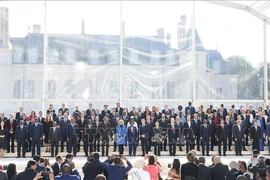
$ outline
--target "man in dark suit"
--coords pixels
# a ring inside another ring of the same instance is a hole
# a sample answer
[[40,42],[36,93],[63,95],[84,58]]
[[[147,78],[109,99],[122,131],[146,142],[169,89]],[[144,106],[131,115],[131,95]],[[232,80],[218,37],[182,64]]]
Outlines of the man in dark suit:
[[102,117],[102,118],[107,114],[110,116],[111,113],[109,109],[108,110],[108,105],[105,104],[103,107],[105,108],[101,111]]
[[162,130],[160,126],[159,127],[159,123],[157,120],[155,123],[155,127],[152,128],[152,140],[154,144],[154,155],[159,156],[160,156],[161,147],[161,143],[163,139],[163,136],[161,134]]
[[[37,165],[36,170],[38,173],[44,171],[42,172],[46,171],[46,167],[41,163],[45,163],[44,162],[44,158],[42,158],[38,155],[34,155],[33,158],[34,162],[35,160],[37,164],[36,163],[36,167]],[[43,162],[41,162],[42,160]]]
[[190,152],[189,151],[194,149],[195,143],[195,133],[194,133],[196,130],[196,125],[191,121],[191,117],[189,116],[187,116],[187,120],[184,124],[184,130],[183,135],[186,142],[186,153]]
[[8,176],[7,176],[6,172],[2,171],[1,169],[0,172],[0,179],[3,180],[8,180]]
[[226,116],[225,123],[226,127],[227,125],[228,133],[228,145],[229,151],[231,151],[232,141],[232,134],[233,126],[231,120],[230,122],[230,117],[228,116]]
[[24,125],[24,121],[22,120],[20,120],[20,126],[19,124],[16,128],[15,134],[15,138],[17,142],[17,157],[21,157],[21,147],[22,149],[22,157],[26,158],[25,157],[25,143],[27,142],[28,138],[28,133],[27,126]]
[[255,119],[254,124],[251,128],[250,130],[250,134],[251,132],[250,136],[252,144],[252,150],[257,149],[259,154],[260,152],[260,148],[261,132],[261,128],[262,127],[258,126],[258,123]]
[[226,179],[224,180],[232,180],[233,178],[233,174],[238,172],[239,166],[237,162],[235,161],[231,161],[229,165],[230,166],[230,170],[228,171],[226,175]]
[[200,138],[200,129],[202,122],[198,119],[198,115],[195,113],[194,113],[192,122],[195,124],[195,130],[194,134],[195,132],[196,141],[197,151],[200,151],[200,141],[201,143]]
[[[165,115],[163,112],[161,115],[161,119],[158,120],[159,124],[159,128],[160,126],[162,130],[162,134],[164,139],[164,143],[161,143],[161,150],[163,149],[165,151],[168,151],[166,150],[167,146],[167,137],[166,139],[167,131],[167,126],[169,122],[165,117]],[[163,147],[162,149],[162,145]]]
[[35,123],[32,124],[30,128],[30,139],[32,142],[32,158],[35,154],[36,156],[35,149],[36,147],[37,149],[37,155],[40,155],[40,143],[43,139],[43,134],[44,136],[43,130],[43,126],[42,124],[38,122],[38,118],[35,118]]
[[179,130],[179,134],[180,142],[178,142],[179,150],[180,151],[184,151],[182,149],[183,143],[182,139],[183,137],[184,123],[180,121],[180,117],[178,116],[176,116],[175,121],[176,124]]
[[212,119],[211,120],[211,116],[208,116],[208,122],[207,122],[210,128],[211,136],[211,151],[214,151],[214,147],[216,142],[216,138],[215,135],[216,137],[216,132],[215,125]]
[[39,118],[38,116],[39,122],[43,124],[44,120],[45,122],[45,117],[44,119],[42,111],[39,111]]
[[217,156],[214,158],[214,162],[215,166],[211,168],[211,174],[212,180],[221,180],[225,179],[225,177],[226,175],[229,170],[228,166],[227,165],[223,165],[221,162],[221,160],[219,156]]
[[116,105],[116,110],[115,108],[116,111],[114,112],[118,112],[120,115],[121,117],[123,113],[123,109],[124,110],[121,106],[120,108],[120,102],[117,102]]
[[223,144],[223,155],[226,156],[227,145],[228,135],[228,131],[227,127],[224,123],[224,119],[222,118],[220,119],[220,123],[217,127],[217,131],[216,136],[218,143],[218,150],[220,157],[221,155],[221,144]]
[[93,151],[93,145],[95,130],[92,125],[92,121],[90,120],[88,120],[88,124],[85,127],[85,133],[83,135],[84,149],[85,155],[86,157],[89,155],[89,151],[91,154]]
[[3,113],[0,113],[0,122],[3,121],[5,122],[7,119],[5,116],[5,113],[1,112]]
[[76,158],[77,150],[77,144],[79,139],[78,134],[79,128],[77,124],[76,125],[75,120],[73,117],[70,124],[68,124],[67,129],[67,137],[68,149],[68,153],[71,153],[73,148],[73,154]]
[[17,123],[16,119],[14,119],[14,115],[10,113],[8,121],[7,119],[5,125],[5,126],[7,130],[8,134],[7,132],[7,153],[9,153],[10,151],[10,142],[11,144],[11,151],[13,154],[14,152],[14,148],[15,134]]
[[237,157],[238,155],[242,156],[242,146],[244,139],[244,130],[241,125],[241,120],[239,120],[241,119],[237,120],[237,124],[235,126],[234,124],[233,131],[233,136],[235,143],[235,148],[236,153]]
[[188,162],[182,165],[181,168],[181,180],[189,179],[196,180],[198,179],[199,175],[199,169],[197,165],[195,163],[195,156],[192,152],[188,152],[190,153],[187,153],[187,158]]
[[205,146],[206,148],[206,153],[208,157],[209,155],[209,142],[211,138],[211,132],[210,127],[207,123],[207,121],[208,120],[204,119],[203,123],[200,127],[200,139],[202,143],[202,153],[204,157],[205,153]]
[[20,107],[19,110],[19,112],[17,112],[15,118],[16,120],[20,120],[22,117],[23,111],[23,107]]
[[58,109],[60,110],[57,111],[62,111],[62,114],[66,113],[69,114],[69,110],[64,106],[66,106],[65,103],[62,103],[62,107]]
[[99,159],[100,157],[98,153],[94,153],[93,156],[93,162],[87,162],[87,163],[83,168],[83,172],[85,177],[88,177],[84,180],[95,180],[95,177],[99,174],[103,174],[104,169],[103,164],[104,163],[101,163]]
[[89,119],[90,114],[91,116],[91,111],[94,111],[94,115],[96,113],[93,107],[92,103],[89,103],[89,109],[86,110],[86,113]]
[[102,124],[99,120],[99,117],[97,116],[95,116],[95,120],[93,121],[92,122],[93,128],[95,129],[94,140],[94,151],[96,151],[100,152],[100,143],[103,137],[102,136],[102,128],[103,130]]
[[171,117],[170,122],[167,126],[167,132],[168,138],[167,136],[169,143],[169,152],[170,156],[175,156],[176,154],[176,143],[179,142],[180,138],[179,137],[179,129],[175,123],[175,121],[173,117],[172,119]]
[[141,122],[142,123],[139,128],[139,135],[141,143],[142,151],[142,156],[145,156],[145,154],[148,154],[148,138],[150,138],[149,135],[149,131],[150,127],[146,124],[145,119],[142,119]]
[[132,121],[131,123],[130,121],[130,126],[128,127],[127,134],[128,141],[129,151],[129,156],[136,156],[136,152],[138,143],[138,139],[139,135],[138,130],[136,126],[134,126],[134,121]]
[[211,180],[211,171],[210,167],[205,166],[205,159],[204,157],[200,157],[199,160],[198,171],[199,169],[199,179],[202,180]]
[[113,131],[112,126],[110,122],[108,122],[108,118],[105,116],[103,119],[102,125],[101,125],[103,129],[101,129],[102,137],[102,145],[101,143],[102,149],[102,156],[106,155],[107,156],[108,156],[109,150],[109,142],[111,138]]
[[61,152],[63,152],[64,148],[64,142],[68,143],[67,142],[67,127],[69,123],[70,125],[70,119],[69,121],[67,113],[64,113],[64,115],[63,119],[61,119],[59,126],[60,126],[61,134]]
[[28,180],[32,179],[30,180],[34,179],[37,173],[36,170],[37,165],[36,161],[32,160],[29,160],[27,164],[27,165],[26,169],[22,172],[19,173],[16,180]]
[[61,164],[63,161],[63,159],[61,155],[57,155],[56,158],[55,156],[56,162],[52,164],[51,168],[52,168],[54,176],[57,176],[61,171],[60,167],[61,169]]
[[53,127],[50,127],[49,132],[49,142],[51,145],[51,157],[53,157],[57,155],[58,155],[58,148],[61,137],[61,133],[60,129],[57,125],[57,123],[55,120],[53,123]]
[[25,117],[24,125],[28,128],[27,129],[28,135],[27,136],[28,138],[26,142],[25,141],[26,152],[31,152],[32,145],[32,141],[30,139],[30,128],[32,124],[31,120],[30,122],[28,118],[29,117]]
[[79,127],[79,140],[77,146],[77,152],[80,152],[80,141],[82,140],[82,136],[84,133],[84,128],[88,123],[86,118],[85,120],[85,115],[86,114],[82,113],[81,112],[80,117],[77,122],[77,123]]
[[168,104],[166,104],[165,103],[164,108],[161,113],[164,114],[168,113],[167,112],[167,111],[171,112],[169,108],[168,110]]
[[191,114],[192,115],[196,112],[194,107],[193,107],[191,102],[188,102],[188,106],[186,107],[185,108],[185,114],[189,114],[187,112],[189,109]]

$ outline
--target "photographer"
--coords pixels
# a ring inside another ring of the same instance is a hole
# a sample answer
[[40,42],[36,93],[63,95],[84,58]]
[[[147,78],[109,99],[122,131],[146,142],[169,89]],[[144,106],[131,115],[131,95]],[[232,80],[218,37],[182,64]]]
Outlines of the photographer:
[[148,157],[145,158],[148,158],[148,162],[147,166],[146,164],[144,164],[143,169],[144,170],[148,172],[149,172],[150,176],[150,179],[153,180],[158,180],[159,178],[159,174],[162,170],[161,166],[158,164],[157,159],[158,158],[154,158],[156,157],[152,155]]
[[[258,151],[255,149],[254,148],[252,156],[253,158],[252,162],[250,159],[247,164],[248,165],[252,164],[252,166],[256,166],[258,163],[257,156],[258,158]],[[251,179],[253,179],[253,173],[249,171],[246,172],[250,175]]]
[[80,177],[76,176],[77,175],[72,175],[70,174],[72,171],[71,167],[67,164],[64,164],[62,168],[62,174],[57,176],[56,176],[54,180],[80,180]]
[[[259,163],[255,166],[252,165],[252,163],[249,164],[248,169],[252,174],[253,172],[253,180],[256,180],[257,175],[259,175],[260,176],[262,180],[266,180],[266,168],[267,168],[265,164],[265,157],[261,155],[260,154],[257,158],[258,162]],[[254,159],[254,157],[251,157],[250,161],[252,162]]]
[[232,180],[236,180],[238,176],[242,175],[246,177],[248,179],[246,180],[250,180],[250,176],[251,175],[247,174],[247,166],[245,161],[238,161],[238,165],[239,167],[238,172],[234,173],[232,176]]
[[[112,155],[103,163],[105,171],[106,169],[108,176],[107,180],[124,180],[124,178],[127,172],[131,170],[133,166],[131,164],[126,158],[125,156],[120,157],[113,155]],[[125,160],[127,164],[127,166],[126,168],[123,164],[123,160]],[[110,162],[113,161],[113,162],[111,165]]]

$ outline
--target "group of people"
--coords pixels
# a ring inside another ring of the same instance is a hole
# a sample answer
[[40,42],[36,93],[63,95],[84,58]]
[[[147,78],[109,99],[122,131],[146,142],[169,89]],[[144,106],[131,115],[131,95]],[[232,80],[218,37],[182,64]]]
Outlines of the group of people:
[[147,105],[144,110],[140,107],[132,107],[131,111],[126,108],[121,107],[118,101],[115,107],[110,109],[105,104],[103,110],[95,109],[90,102],[88,109],[80,111],[77,105],[71,114],[65,103],[56,111],[51,103],[45,117],[40,110],[37,116],[34,109],[28,117],[21,106],[15,116],[12,112],[7,119],[4,113],[0,113],[0,158],[3,157],[5,148],[8,152],[15,152],[15,141],[17,144],[17,157],[25,157],[26,152],[31,152],[32,156],[41,154],[40,147],[45,146],[45,152],[50,152],[52,157],[57,156],[59,151],[64,152],[66,146],[67,153],[73,153],[74,157],[81,149],[81,141],[83,144],[83,151],[87,157],[90,152],[101,151],[102,156],[108,156],[109,152],[109,147],[113,145],[113,151],[119,150],[119,154],[123,154],[125,146],[128,146],[128,155],[133,156],[137,156],[137,147],[140,145],[142,149],[142,157],[154,148],[154,154],[158,156],[169,147],[169,155],[175,156],[177,147],[182,151],[182,147],[186,146],[186,153],[196,148],[197,152],[201,149],[203,155],[209,155],[209,151],[213,151],[215,146],[218,146],[219,155],[226,155],[226,150],[230,151],[234,141],[236,155],[242,155],[242,150],[246,151],[246,146],[252,144],[252,148],[262,152],[266,144],[270,139],[270,109],[268,105],[264,109],[260,106],[256,112],[251,105],[246,109],[241,105],[237,110],[233,104],[228,111],[222,103],[219,108],[214,109],[212,105],[205,111],[202,104],[196,110],[190,101],[184,109],[181,104],[176,108],[169,108],[166,103],[163,110],[159,110],[159,107],[154,106],[150,109]]
[[[17,174],[16,165],[12,163],[9,164],[6,171],[0,170],[0,180],[21,180],[28,179],[39,180],[41,179],[52,180],[125,180],[129,179],[136,180],[163,180],[161,174],[167,167],[162,167],[157,157],[153,155],[146,155],[143,159],[139,159],[133,164],[123,155],[117,155],[113,154],[107,158],[104,162],[100,162],[100,154],[96,152],[89,155],[86,162],[82,167],[83,177],[80,175],[78,170],[75,166],[73,159],[74,158],[73,154],[67,154],[65,160],[63,160],[62,156],[56,156],[56,162],[51,165],[49,164],[48,160],[37,155],[33,156],[33,160],[29,160],[24,171]],[[229,166],[222,163],[221,157],[217,156],[213,156],[211,165],[207,167],[205,157],[196,158],[196,152],[193,150],[186,154],[187,162],[181,165],[180,160],[175,158],[169,167],[166,179],[169,180],[253,180],[270,180],[270,159],[258,154],[258,150],[254,150],[250,160],[247,162],[240,160],[238,162],[233,160],[229,163]]]

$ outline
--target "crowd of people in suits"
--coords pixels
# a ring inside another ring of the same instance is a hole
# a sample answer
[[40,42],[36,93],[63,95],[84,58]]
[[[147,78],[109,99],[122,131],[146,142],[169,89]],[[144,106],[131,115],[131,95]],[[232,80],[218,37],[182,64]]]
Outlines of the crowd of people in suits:
[[128,146],[128,155],[133,156],[137,156],[137,148],[140,144],[143,156],[153,149],[155,155],[160,156],[162,151],[168,151],[166,147],[169,147],[169,155],[175,156],[177,151],[183,151],[182,147],[185,146],[186,153],[196,148],[197,152],[201,150],[203,155],[209,155],[209,151],[213,151],[215,146],[218,146],[218,150],[219,156],[223,155],[226,156],[226,152],[231,150],[232,145],[235,144],[235,154],[242,156],[242,150],[246,151],[246,146],[252,144],[252,148],[262,152],[267,143],[270,147],[269,139],[270,141],[270,109],[268,105],[264,109],[260,106],[256,112],[250,104],[247,109],[241,105],[237,110],[233,104],[228,110],[221,104],[219,108],[214,109],[211,104],[205,111],[202,104],[196,110],[190,101],[184,109],[181,104],[176,108],[169,108],[166,103],[163,110],[159,110],[159,107],[154,106],[150,109],[147,105],[144,110],[140,107],[132,107],[131,111],[126,108],[121,107],[118,101],[115,107],[109,109],[108,105],[104,105],[104,110],[94,109],[91,102],[88,109],[80,111],[76,104],[74,112],[70,113],[65,103],[56,111],[51,103],[44,118],[41,110],[37,115],[34,109],[28,117],[21,106],[15,116],[12,112],[7,119],[4,113],[0,113],[0,158],[4,157],[4,149],[8,153],[15,152],[15,141],[17,144],[17,157],[25,157],[26,152],[31,152],[32,156],[41,154],[41,147],[45,145],[45,152],[50,152],[52,157],[58,155],[59,151],[64,152],[65,148],[68,153],[72,153],[75,157],[82,147],[86,157],[90,152],[101,151],[102,156],[108,156],[109,152],[109,147],[113,145],[113,151],[119,150],[119,154],[123,154],[125,146]]

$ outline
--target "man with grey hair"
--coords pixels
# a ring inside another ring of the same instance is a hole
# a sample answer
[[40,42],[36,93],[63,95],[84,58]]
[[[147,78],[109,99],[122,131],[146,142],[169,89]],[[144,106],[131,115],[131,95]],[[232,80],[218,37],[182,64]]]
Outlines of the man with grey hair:
[[[249,164],[248,169],[252,174],[253,172],[253,180],[255,180],[257,176],[259,169],[267,169],[266,165],[265,164],[265,157],[262,155],[260,155],[257,157],[258,163],[257,165],[253,166],[252,163]],[[251,163],[254,159],[254,158],[253,155],[250,159]]]
[[238,164],[236,161],[231,161],[229,165],[231,170],[228,171],[226,175],[226,180],[232,180],[233,174],[237,172],[238,172],[239,165]]
[[143,170],[142,168],[145,162],[144,159],[137,159],[139,160],[135,161],[134,166],[134,168],[128,173],[131,174],[132,178],[132,180],[139,180],[146,179],[150,179],[150,175],[149,172]]
[[221,163],[221,158],[218,156],[217,155],[214,159],[214,164],[216,165],[212,167],[211,170],[211,176],[213,180],[219,180],[224,179],[226,175],[229,170],[228,166]]

